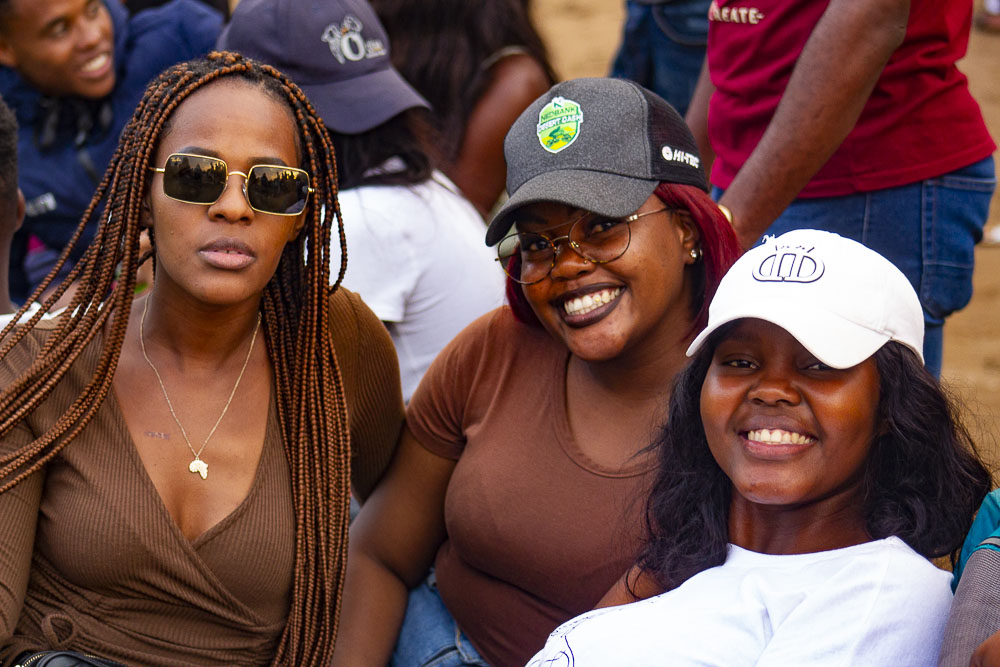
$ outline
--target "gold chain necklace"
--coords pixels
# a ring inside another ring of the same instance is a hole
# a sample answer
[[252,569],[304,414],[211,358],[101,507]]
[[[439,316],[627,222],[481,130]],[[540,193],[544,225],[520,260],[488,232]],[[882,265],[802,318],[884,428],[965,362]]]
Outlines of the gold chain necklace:
[[250,359],[261,321],[261,317],[259,313],[247,355],[235,384],[220,415],[199,449],[195,450],[183,426],[179,420],[167,393],[165,386],[159,373],[147,354],[144,342],[144,322],[148,306],[149,297],[145,299],[140,324],[140,344],[143,357],[154,373],[156,377],[170,412],[194,458],[187,467],[190,472],[199,474],[203,480],[207,479],[208,473],[208,464],[199,458],[227,412],[239,386]]

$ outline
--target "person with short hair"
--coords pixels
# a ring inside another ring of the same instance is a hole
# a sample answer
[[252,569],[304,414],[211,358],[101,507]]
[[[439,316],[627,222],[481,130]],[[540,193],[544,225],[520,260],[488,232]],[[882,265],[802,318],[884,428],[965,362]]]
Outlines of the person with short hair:
[[508,277],[508,306],[484,315],[459,334],[436,359],[408,405],[406,428],[394,462],[352,526],[342,630],[335,665],[421,665],[448,658],[462,664],[522,665],[558,624],[594,606],[635,561],[640,524],[632,500],[648,488],[655,465],[643,452],[675,375],[685,365],[684,350],[705,320],[707,303],[738,250],[731,228],[710,198],[692,136],[678,113],[654,93],[625,80],[597,78],[561,82],[533,102],[519,117],[505,138],[508,198],[485,233]]
[[818,230],[799,230],[765,239],[736,262],[723,279],[711,303],[707,325],[687,349],[692,362],[676,379],[666,422],[654,446],[659,468],[645,507],[646,541],[627,585],[642,601],[599,609],[569,621],[553,633],[528,666],[642,664],[755,666],[935,666],[951,601],[951,575],[928,560],[956,554],[978,504],[991,487],[991,479],[953,405],[923,363],[923,314],[918,298],[904,275],[889,261],[856,241]]
[[[22,229],[16,234],[11,254],[10,288],[16,301],[24,302],[45,276],[72,237],[117,146],[120,134],[140,99],[148,82],[169,65],[204,54],[213,46],[221,26],[221,15],[197,0],[175,0],[162,7],[130,16],[119,0],[0,0],[0,94],[17,116],[19,126],[20,186],[26,199],[26,217]],[[94,235],[94,225],[83,231],[85,241]],[[78,259],[85,244],[79,244],[71,259]]]

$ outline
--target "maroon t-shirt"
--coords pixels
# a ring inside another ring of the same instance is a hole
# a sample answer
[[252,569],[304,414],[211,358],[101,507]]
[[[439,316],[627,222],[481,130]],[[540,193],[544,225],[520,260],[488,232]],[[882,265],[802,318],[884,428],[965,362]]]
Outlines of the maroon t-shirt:
[[[968,90],[967,79],[954,64],[966,53],[972,16],[972,0],[912,0],[905,40],[889,60],[855,126],[835,154],[800,193],[802,197],[837,196],[898,186],[944,174],[988,157],[996,147],[984,124],[979,107]],[[829,4],[829,0],[715,0],[710,9],[708,58],[712,81],[716,88],[709,107],[708,132],[716,157],[710,181],[718,187],[727,188],[767,128],[807,39]]]
[[[458,461],[447,490],[445,509],[447,537],[436,558],[436,577],[442,598],[463,631],[492,665],[522,665],[543,645],[548,634],[560,624],[592,608],[634,562],[637,553],[644,496],[655,463],[650,455],[634,459],[621,469],[610,469],[588,458],[571,431],[565,407],[565,381],[569,351],[542,330],[517,323],[506,306],[476,320],[441,352],[422,380],[409,405],[406,422],[419,441],[432,452]],[[647,444],[623,440],[620,451],[627,454]],[[613,418],[594,405],[594,419]]]

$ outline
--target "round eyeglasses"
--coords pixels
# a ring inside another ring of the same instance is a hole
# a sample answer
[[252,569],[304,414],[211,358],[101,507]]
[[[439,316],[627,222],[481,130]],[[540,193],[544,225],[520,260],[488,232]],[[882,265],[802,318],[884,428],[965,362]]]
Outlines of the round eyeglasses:
[[580,257],[595,264],[604,264],[619,258],[628,250],[631,238],[630,223],[643,217],[674,209],[664,208],[635,214],[622,218],[612,218],[586,212],[573,220],[566,235],[553,237],[540,232],[515,232],[504,237],[497,246],[497,260],[511,279],[522,285],[534,284],[547,277],[555,265],[558,245],[563,241]]

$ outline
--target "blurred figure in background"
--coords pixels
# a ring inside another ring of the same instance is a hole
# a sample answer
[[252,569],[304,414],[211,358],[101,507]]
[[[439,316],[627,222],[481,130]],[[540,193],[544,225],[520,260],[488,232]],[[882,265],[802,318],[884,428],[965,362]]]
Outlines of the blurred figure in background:
[[12,112],[4,102],[0,99],[0,326],[5,325],[11,318],[16,309],[9,296],[8,275],[10,245],[14,234],[21,226],[24,216],[24,198],[17,185],[18,166],[17,161],[17,122]]
[[[20,187],[27,201],[24,227],[15,235],[11,253],[10,288],[15,300],[24,301],[51,268],[76,229],[118,143],[119,133],[131,117],[148,81],[172,64],[206,53],[213,45],[221,26],[221,15],[195,0],[175,0],[162,7],[131,17],[119,0],[1,0],[0,11],[0,94],[16,115],[19,126]],[[34,237],[37,250],[29,270],[26,266],[29,237]],[[92,237],[95,225],[84,230],[84,241]]]
[[669,102],[684,116],[696,86],[705,57],[708,34],[708,12],[711,0],[627,0],[626,5],[626,18],[622,42],[612,67],[611,76],[630,79],[652,90]]
[[357,292],[387,326],[399,356],[404,398],[408,400],[423,374],[442,347],[475,318],[503,303],[503,274],[481,239],[485,229],[481,217],[445,175],[436,169],[427,148],[427,103],[391,65],[389,41],[372,8],[363,0],[336,0],[316,5],[288,0],[241,0],[219,42],[219,48],[236,51],[281,68],[306,91],[330,131],[335,145],[340,188],[339,199],[348,240],[349,262],[344,285]]
[[408,81],[430,102],[437,145],[442,153],[442,169],[484,216],[493,208],[504,189],[506,174],[503,152],[503,140],[510,127],[523,110],[554,83],[556,77],[549,64],[542,41],[531,24],[523,0],[488,0],[481,2],[462,0],[436,0],[417,2],[410,0],[374,0],[372,4],[386,28],[393,46],[392,62]]

